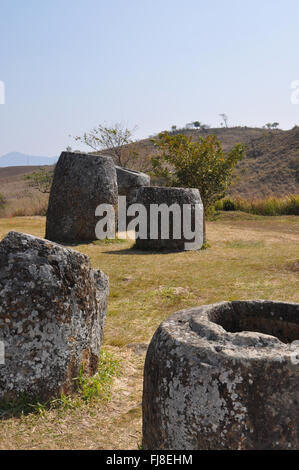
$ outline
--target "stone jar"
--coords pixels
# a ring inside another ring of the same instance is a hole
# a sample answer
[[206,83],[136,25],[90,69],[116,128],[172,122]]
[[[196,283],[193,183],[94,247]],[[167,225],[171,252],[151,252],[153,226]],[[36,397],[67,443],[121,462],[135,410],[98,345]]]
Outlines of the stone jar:
[[108,225],[115,224],[115,217],[117,213],[118,194],[116,170],[111,157],[71,152],[62,152],[55,169],[49,200],[46,224],[46,238],[52,241],[70,243],[68,242],[89,241],[96,239],[95,229],[99,218],[95,216],[96,208],[101,204],[108,204],[114,207],[114,215],[109,215]]
[[[136,249],[158,251],[162,250],[169,251],[179,251],[200,249],[204,242],[204,213],[201,198],[198,189],[186,188],[160,187],[143,187],[138,190],[137,198],[138,204],[142,204],[146,211],[145,219],[146,225],[146,237],[140,236],[136,236]],[[161,213],[154,217],[151,215],[155,213],[164,207],[170,212]],[[163,225],[165,228],[165,221],[169,226],[168,234],[163,235]],[[153,224],[157,224],[157,232],[155,236],[152,235]],[[185,229],[185,227],[197,235],[192,237]]]
[[139,189],[144,186],[150,186],[150,176],[144,173],[129,169],[118,166],[115,166],[116,170],[117,177],[118,191],[118,196],[124,198],[122,197],[126,196],[125,203],[119,197],[119,217],[122,216],[122,221],[118,227],[118,231],[126,231],[129,223],[132,219],[134,218],[126,215],[127,209],[134,203],[138,202],[137,197]]
[[144,376],[143,407],[143,449],[192,449],[299,449],[299,304],[269,301],[235,301],[208,305],[178,312],[162,323],[154,335],[147,353]]
[[118,166],[115,166],[117,175],[118,193],[119,196],[126,196],[128,205],[136,202],[136,198],[138,191],[140,187],[146,187],[150,186],[150,176],[144,173],[129,169]]
[[82,366],[87,374],[92,375],[97,371],[100,349],[102,341],[108,296],[108,278],[102,271],[92,269],[88,256],[43,239],[21,233],[11,232],[0,242],[0,340],[4,346],[4,363],[0,363],[0,400],[9,400],[16,398],[21,394],[44,401],[64,393],[71,393],[75,387],[74,379],[78,377]]

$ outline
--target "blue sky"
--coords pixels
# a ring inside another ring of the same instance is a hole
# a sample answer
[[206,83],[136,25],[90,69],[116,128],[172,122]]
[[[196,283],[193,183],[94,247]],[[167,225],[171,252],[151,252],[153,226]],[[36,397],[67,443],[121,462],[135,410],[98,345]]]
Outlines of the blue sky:
[[68,135],[81,135],[99,123],[121,121],[131,127],[138,126],[136,137],[141,138],[170,127],[174,124],[179,126],[196,119],[216,127],[220,125],[219,113],[227,113],[230,125],[262,126],[267,122],[278,121],[284,129],[299,123],[299,105],[291,104],[291,82],[299,79],[299,0],[213,0],[113,0],[0,0],[0,78],[6,86],[6,103],[0,106],[0,155],[12,151],[19,151],[35,155],[57,155],[68,145],[78,148]]

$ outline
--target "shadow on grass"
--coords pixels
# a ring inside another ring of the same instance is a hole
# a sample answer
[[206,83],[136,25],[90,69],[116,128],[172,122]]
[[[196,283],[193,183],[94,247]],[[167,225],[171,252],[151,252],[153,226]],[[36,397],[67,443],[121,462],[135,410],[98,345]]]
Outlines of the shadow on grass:
[[154,250],[150,249],[146,250],[143,250],[135,247],[137,246],[135,245],[130,248],[128,248],[121,250],[113,250],[104,252],[107,254],[122,255],[161,255],[176,254],[183,253],[198,252],[198,253],[209,248],[210,248],[210,244],[206,243],[198,250],[196,250],[192,251],[175,249],[171,250],[166,249]]
[[[135,244],[131,247],[117,250],[111,250],[105,251],[105,254],[120,255],[163,255],[190,252],[190,251],[182,249],[169,249],[165,248],[157,249],[145,249],[137,248]],[[117,239],[111,239],[97,240],[87,241],[67,242],[55,242],[66,247],[70,248],[74,248],[81,245],[93,245],[103,247],[113,245],[117,245],[129,242],[125,239],[115,238]],[[209,243],[205,243],[199,250],[193,250],[199,252],[206,249],[210,247]]]
[[0,421],[8,420],[12,418],[16,418],[34,413],[36,414],[39,408],[44,409],[48,404],[43,402],[36,398],[29,397],[25,395],[20,395],[19,397],[14,399],[10,401],[0,401]]
[[58,241],[52,242],[61,245],[67,248],[71,248],[82,245],[88,245],[105,246],[110,245],[119,244],[127,242],[127,240],[123,239],[116,238],[114,239],[92,240],[82,240],[66,242],[60,241]]
[[184,250],[180,251],[168,250],[143,250],[137,249],[133,247],[134,248],[130,248],[122,250],[118,250],[106,251],[105,254],[122,255],[158,255],[180,253],[184,252]]

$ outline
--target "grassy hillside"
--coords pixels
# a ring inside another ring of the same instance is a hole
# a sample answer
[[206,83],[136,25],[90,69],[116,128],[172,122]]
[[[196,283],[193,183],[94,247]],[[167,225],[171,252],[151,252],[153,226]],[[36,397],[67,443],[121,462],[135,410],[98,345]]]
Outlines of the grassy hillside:
[[[240,142],[246,145],[247,150],[245,159],[238,166],[236,172],[236,176],[233,187],[231,189],[230,194],[248,198],[264,197],[272,195],[283,196],[291,193],[295,194],[299,194],[299,126],[287,131],[277,130],[268,130],[257,128],[240,127],[230,128],[213,128],[204,133],[196,130],[188,130],[183,132],[187,135],[190,135],[194,141],[209,134],[215,134],[222,144],[224,150],[228,152],[235,144]],[[134,144],[139,156],[139,161],[135,162],[136,169],[150,169],[150,163],[149,154],[155,152],[151,140],[147,139]]]
[[[247,143],[247,152],[245,160],[239,165],[238,180],[232,189],[231,193],[249,198],[255,195],[263,197],[270,195],[283,196],[291,193],[295,194],[299,194],[299,126],[289,131],[268,131],[256,138],[250,139]],[[241,170],[246,170],[243,175]]]
[[[192,136],[193,140],[198,140],[201,136],[205,137],[208,133],[216,135],[221,142],[225,151],[231,149],[236,143],[241,142],[247,146],[246,158],[238,165],[233,185],[230,191],[231,196],[238,196],[248,199],[252,199],[274,195],[283,196],[290,194],[299,194],[299,126],[287,131],[277,130],[266,130],[259,128],[238,127],[232,128],[213,128],[204,133],[197,130],[186,130],[185,133]],[[36,171],[40,167],[22,167],[0,168],[0,193],[4,194],[8,201],[5,215],[36,215],[44,213],[47,202],[47,197],[30,188],[24,180],[24,174]],[[141,170],[146,172],[151,170],[151,155],[156,151],[150,139],[144,139],[127,146],[126,152],[135,152],[137,156],[129,166],[134,169]]]
[[0,168],[0,191],[5,197],[7,201],[7,204],[4,211],[0,215],[12,216],[33,215],[45,213],[48,197],[29,187],[27,182],[25,181],[24,176],[38,170],[41,167],[37,166],[17,166],[15,167],[10,167]]

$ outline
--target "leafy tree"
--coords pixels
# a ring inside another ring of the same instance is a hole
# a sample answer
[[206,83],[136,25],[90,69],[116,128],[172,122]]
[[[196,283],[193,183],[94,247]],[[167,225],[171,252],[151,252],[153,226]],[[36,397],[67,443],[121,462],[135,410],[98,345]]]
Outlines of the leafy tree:
[[216,201],[224,196],[226,191],[231,183],[234,168],[239,161],[243,158],[245,151],[245,147],[241,144],[237,144],[230,152],[224,153],[220,143],[214,135],[210,135],[205,138],[200,137],[199,141],[193,142],[192,137],[188,137],[183,134],[171,135],[167,132],[163,132],[158,135],[158,138],[153,140],[154,144],[158,151],[157,155],[152,157],[153,173],[159,177],[163,177],[166,185],[171,186],[195,188],[199,189],[205,209],[206,213],[208,212]]
[[201,127],[201,123],[198,121],[194,121],[196,122],[193,122],[194,127],[196,128],[200,128]]
[[84,134],[81,138],[80,136],[75,137],[75,140],[85,144],[96,151],[106,151],[111,155],[117,165],[125,166],[130,162],[135,160],[137,155],[135,151],[127,148],[127,145],[133,143],[133,135],[136,130],[136,126],[134,129],[129,129],[120,123],[116,123],[112,126],[108,126],[100,124],[89,132]]
[[274,129],[278,128],[279,124],[278,122],[273,122],[275,123],[265,123],[267,124],[263,127],[269,129]]
[[40,168],[39,171],[36,171],[28,175],[23,176],[25,180],[27,180],[29,186],[32,187],[42,193],[50,193],[50,191],[53,179],[54,169],[52,169]]

